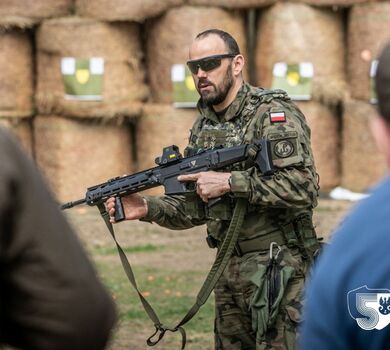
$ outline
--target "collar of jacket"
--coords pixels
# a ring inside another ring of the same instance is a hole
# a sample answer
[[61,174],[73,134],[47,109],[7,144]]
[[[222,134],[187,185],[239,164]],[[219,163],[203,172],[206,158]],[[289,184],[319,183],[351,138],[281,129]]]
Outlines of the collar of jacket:
[[217,116],[213,109],[203,103],[202,98],[198,102],[197,107],[201,115],[206,118],[218,123],[222,121],[229,121],[236,117],[240,115],[245,105],[247,100],[247,96],[250,91],[250,85],[244,81],[235,98],[228,108],[222,120]]

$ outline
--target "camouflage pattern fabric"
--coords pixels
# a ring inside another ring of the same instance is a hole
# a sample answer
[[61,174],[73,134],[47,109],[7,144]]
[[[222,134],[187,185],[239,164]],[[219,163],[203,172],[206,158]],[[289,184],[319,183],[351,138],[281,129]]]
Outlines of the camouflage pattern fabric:
[[[240,232],[239,241],[262,237],[278,232],[285,237],[286,244],[282,246],[283,253],[280,257],[290,257],[279,261],[279,268],[290,265],[293,269],[293,276],[286,285],[274,318],[266,325],[253,325],[252,318],[255,311],[248,308],[254,295],[259,293],[259,286],[250,279],[259,272],[259,265],[265,265],[269,250],[232,257],[215,290],[216,305],[216,349],[293,349],[295,345],[296,325],[299,321],[300,299],[306,271],[312,254],[319,247],[311,221],[312,209],[317,205],[318,183],[310,142],[310,131],[303,115],[282,90],[266,91],[244,83],[235,100],[222,117],[218,117],[212,109],[199,102],[198,107],[200,115],[191,130],[188,146],[185,151],[185,155],[194,154],[200,150],[221,146],[226,147],[252,142],[262,137],[268,138],[271,142],[272,156],[276,171],[274,175],[267,177],[262,177],[258,169],[249,161],[237,164],[223,171],[232,171],[231,183],[232,193],[210,211],[197,195],[187,198],[180,196],[145,197],[148,204],[148,215],[144,220],[154,222],[171,229],[185,229],[198,225],[207,224],[207,234],[218,243],[222,241],[229,225],[235,198],[243,197],[248,199],[248,211]],[[293,251],[304,267],[296,270],[296,264],[291,257]]]
[[[267,302],[267,298],[256,300],[256,292],[262,284],[266,283],[263,275],[258,273],[262,267],[264,270],[269,262],[269,251],[247,254],[242,257],[232,257],[229,265],[215,288],[216,308],[215,331],[215,348],[227,350],[250,349],[262,350],[269,349],[296,349],[296,337],[297,327],[300,321],[302,292],[308,265],[301,257],[298,251],[284,247],[278,257],[277,262],[280,268],[287,267],[292,271],[286,284],[282,298],[276,300],[278,312],[271,316],[268,312],[270,306]],[[258,320],[254,314],[259,311],[252,304],[257,304],[258,309],[263,310],[265,315],[262,319],[263,324],[253,324]]]

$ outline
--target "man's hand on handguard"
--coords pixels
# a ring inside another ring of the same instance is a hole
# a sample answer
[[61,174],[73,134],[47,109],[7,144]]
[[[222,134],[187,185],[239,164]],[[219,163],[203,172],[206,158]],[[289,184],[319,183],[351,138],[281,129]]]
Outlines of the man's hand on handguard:
[[[143,197],[138,194],[132,194],[127,196],[121,197],[122,204],[126,220],[135,220],[140,219],[146,216],[148,211],[147,204]],[[115,223],[115,198],[111,197],[105,202],[106,210],[109,214],[111,223]]]
[[178,178],[179,181],[188,182],[196,182],[197,193],[201,198],[204,202],[208,202],[209,199],[219,197],[231,191],[229,181],[231,174],[229,173],[218,172],[212,171],[207,172],[203,172],[192,174],[184,175],[180,175]]

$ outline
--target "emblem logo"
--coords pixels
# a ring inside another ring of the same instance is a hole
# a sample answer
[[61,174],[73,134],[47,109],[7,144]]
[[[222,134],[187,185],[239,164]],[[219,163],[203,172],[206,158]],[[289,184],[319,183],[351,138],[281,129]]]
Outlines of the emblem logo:
[[286,140],[282,140],[278,142],[277,142],[274,147],[274,151],[277,156],[281,158],[285,158],[290,156],[294,151],[294,147],[292,143],[290,141]]
[[350,316],[355,319],[359,327],[365,330],[370,330],[375,329],[380,330],[386,327],[390,322],[390,290],[386,289],[370,289],[366,286],[362,286],[358,288],[350,291],[347,293],[348,309]]
[[77,69],[76,72],[76,77],[77,81],[81,84],[86,84],[88,82],[90,75],[90,73],[88,69]]

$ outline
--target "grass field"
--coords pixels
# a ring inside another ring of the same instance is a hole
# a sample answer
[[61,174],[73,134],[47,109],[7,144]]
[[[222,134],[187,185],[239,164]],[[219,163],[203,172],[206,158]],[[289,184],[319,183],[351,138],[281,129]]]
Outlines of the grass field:
[[[199,227],[184,231],[173,231],[162,228],[156,225],[143,222],[125,222],[115,225],[117,237],[132,265],[140,291],[154,307],[163,323],[171,326],[176,325],[194,303],[198,292],[213,262],[215,251],[207,247],[205,240],[205,227]],[[66,214],[92,259],[101,278],[116,302],[119,318],[109,346],[109,350],[137,350],[150,349],[146,344],[146,339],[154,333],[154,326],[144,311],[137,294],[130,284],[121,265],[115,244],[105,226],[96,208],[80,207],[66,212]],[[200,311],[185,327],[188,339],[186,349],[191,350],[213,350],[213,336],[214,310],[213,295]],[[319,206],[315,211],[314,221],[319,235],[328,238],[331,232],[351,206],[349,202],[337,202],[329,200],[321,200]],[[168,332],[160,343],[152,349],[161,350],[180,349],[181,341],[180,334]]]

